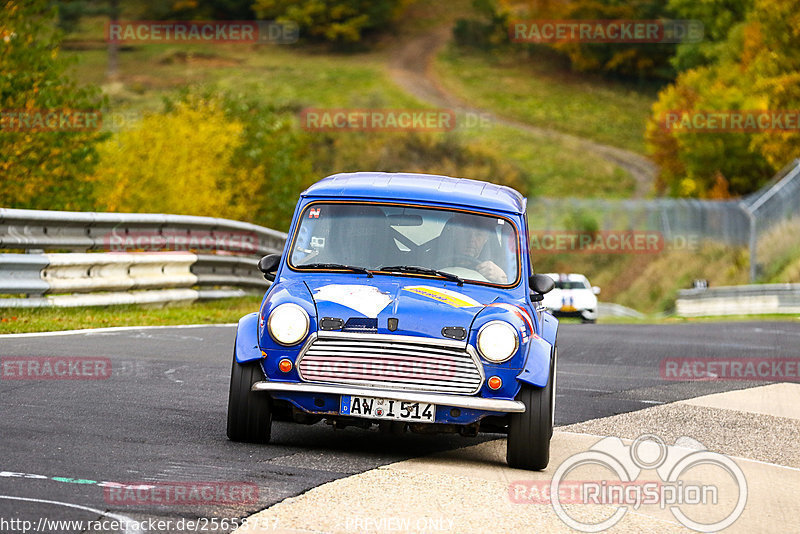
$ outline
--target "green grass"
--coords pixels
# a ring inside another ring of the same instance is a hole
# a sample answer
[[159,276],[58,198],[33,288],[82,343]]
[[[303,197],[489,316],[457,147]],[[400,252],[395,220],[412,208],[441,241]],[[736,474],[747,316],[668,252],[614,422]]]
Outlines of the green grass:
[[123,326],[161,326],[170,325],[235,323],[244,315],[258,310],[261,300],[260,295],[236,298],[196,303],[189,305],[172,305],[164,307],[141,306],[135,305],[98,307],[58,308],[0,308],[0,334],[54,331]]
[[446,88],[474,106],[491,110],[501,116],[516,119],[536,126],[549,128],[640,153],[645,153],[644,137],[645,125],[656,96],[654,88],[636,89],[624,84],[606,81],[589,76],[571,73],[545,55],[522,60],[514,54],[492,55],[487,53],[459,51],[451,47],[440,54],[434,65]]
[[615,317],[599,317],[598,322],[602,324],[679,324],[702,323],[731,322],[762,321],[775,321],[800,322],[800,317],[796,314],[765,314],[763,315],[742,315],[720,316],[690,317],[666,316],[649,316],[641,318]]
[[527,183],[527,194],[531,196],[560,197],[629,197],[635,188],[635,181],[630,175],[601,157],[566,146],[562,143],[508,126],[494,124],[484,129],[475,128],[465,130],[459,133],[468,144],[508,161],[518,168]]

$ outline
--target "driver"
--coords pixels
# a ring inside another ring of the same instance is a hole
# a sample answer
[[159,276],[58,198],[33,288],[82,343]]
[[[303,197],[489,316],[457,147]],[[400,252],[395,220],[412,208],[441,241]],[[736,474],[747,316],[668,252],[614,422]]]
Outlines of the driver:
[[494,230],[494,220],[483,217],[458,215],[447,223],[452,232],[447,238],[452,240],[450,244],[455,252],[453,256],[456,266],[471,269],[477,271],[490,282],[501,284],[508,284],[507,274],[497,264],[490,260],[479,260],[488,241]]

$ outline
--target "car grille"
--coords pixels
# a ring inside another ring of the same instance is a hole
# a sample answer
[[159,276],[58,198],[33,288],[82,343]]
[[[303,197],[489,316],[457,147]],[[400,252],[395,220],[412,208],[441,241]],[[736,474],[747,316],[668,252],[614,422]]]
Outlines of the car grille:
[[476,394],[483,382],[483,373],[477,358],[467,350],[465,344],[452,341],[379,334],[343,335],[329,331],[322,337],[312,339],[300,356],[297,365],[301,378],[306,381],[357,385],[367,387],[464,394]]

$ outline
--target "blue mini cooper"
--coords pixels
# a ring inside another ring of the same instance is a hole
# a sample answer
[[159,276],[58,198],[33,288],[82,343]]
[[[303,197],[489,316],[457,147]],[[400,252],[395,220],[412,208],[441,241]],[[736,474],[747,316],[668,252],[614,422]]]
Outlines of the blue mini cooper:
[[555,286],[551,277],[533,273],[527,240],[526,199],[513,189],[479,181],[430,175],[373,173],[336,174],[320,181],[300,195],[283,255],[264,256],[258,266],[271,283],[258,312],[246,315],[239,321],[235,345],[228,410],[227,435],[233,441],[268,442],[272,420],[312,424],[324,419],[336,427],[376,425],[387,432],[454,432],[471,437],[480,432],[507,433],[507,462],[512,467],[540,470],[548,465],[554,414],[558,321],[541,306],[542,296]]

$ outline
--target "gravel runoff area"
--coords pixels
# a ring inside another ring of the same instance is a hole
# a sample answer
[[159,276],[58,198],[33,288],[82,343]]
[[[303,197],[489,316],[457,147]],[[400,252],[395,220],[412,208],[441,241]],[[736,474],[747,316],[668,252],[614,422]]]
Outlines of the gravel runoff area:
[[[555,431],[551,447],[551,465],[545,472],[530,472],[511,469],[505,465],[505,440],[497,440],[417,459],[404,461],[325,484],[297,497],[287,499],[252,517],[257,528],[240,529],[237,534],[260,532],[313,533],[392,532],[458,533],[473,532],[513,533],[536,532],[575,532],[564,523],[549,502],[534,502],[532,487],[547,488],[558,466],[573,455],[586,451],[604,436],[617,436],[627,445],[642,434],[657,434],[668,446],[680,438],[679,446],[696,439],[691,449],[700,446],[730,456],[741,469],[747,482],[747,503],[741,516],[726,532],[755,532],[800,531],[800,506],[795,497],[800,491],[800,457],[797,444],[800,440],[800,384],[775,384],[761,387],[717,394],[563,427]],[[677,521],[668,508],[646,503],[637,509],[631,508],[610,532],[693,532]],[[736,493],[731,478],[723,480],[718,477],[713,480],[720,487],[720,504],[685,510],[688,516],[708,523],[722,519],[720,510],[732,510],[736,502],[724,498]],[[569,504],[564,507],[583,523],[597,522],[610,517],[617,507],[613,505]],[[589,468],[581,480],[610,480],[608,469]],[[636,480],[659,480],[655,471],[650,470]],[[693,475],[707,484],[706,472],[698,471]]]

